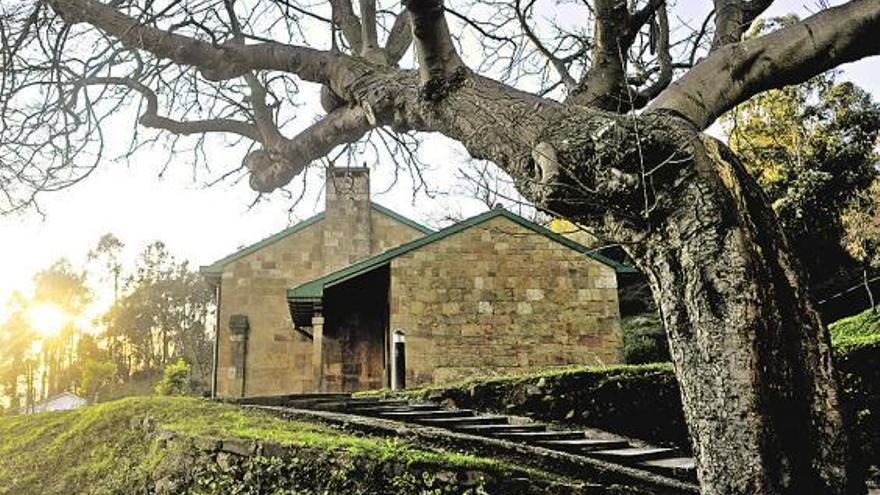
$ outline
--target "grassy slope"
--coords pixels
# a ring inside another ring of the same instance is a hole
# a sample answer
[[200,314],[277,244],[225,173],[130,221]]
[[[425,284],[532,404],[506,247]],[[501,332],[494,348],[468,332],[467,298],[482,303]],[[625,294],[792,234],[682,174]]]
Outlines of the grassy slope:
[[393,459],[432,465],[483,468],[491,471],[506,470],[506,466],[493,460],[455,454],[416,449],[398,441],[347,435],[322,426],[282,420],[259,412],[245,410],[234,406],[187,398],[142,398],[125,399],[71,411],[0,418],[0,494],[132,493],[126,488],[142,485],[166,453],[142,429],[129,426],[133,418],[154,417],[160,429],[191,435],[241,438],[272,441],[283,445],[321,447],[355,456],[367,456],[372,459]]

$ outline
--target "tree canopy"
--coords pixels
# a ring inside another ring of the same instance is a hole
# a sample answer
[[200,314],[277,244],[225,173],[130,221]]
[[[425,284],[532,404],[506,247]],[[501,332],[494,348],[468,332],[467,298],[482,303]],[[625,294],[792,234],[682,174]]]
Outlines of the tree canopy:
[[849,287],[857,277],[853,274],[856,262],[841,245],[844,229],[841,216],[854,197],[860,195],[880,173],[876,168],[878,157],[875,148],[880,127],[880,106],[862,89],[848,82],[838,82],[834,73],[826,73],[799,85],[768,91],[735,108],[722,120],[730,136],[730,145],[765,191],[782,224],[794,252],[804,266],[813,290],[823,294]]
[[[120,259],[123,243],[110,233],[101,238],[93,252],[108,263],[86,263],[83,269],[66,260],[59,260],[35,275],[33,294],[15,293],[6,301],[10,317],[0,320],[0,402],[5,402],[13,413],[31,410],[36,403],[63,391],[75,392],[93,401],[139,392],[151,392],[167,366],[180,360],[186,361],[188,383],[198,391],[207,387],[210,367],[213,302],[207,283],[184,262],[180,262],[160,241],[145,247],[132,269],[125,269]],[[116,290],[115,278],[122,280],[117,296],[108,307],[96,307],[93,295]],[[102,309],[97,318],[88,318],[96,309]]]

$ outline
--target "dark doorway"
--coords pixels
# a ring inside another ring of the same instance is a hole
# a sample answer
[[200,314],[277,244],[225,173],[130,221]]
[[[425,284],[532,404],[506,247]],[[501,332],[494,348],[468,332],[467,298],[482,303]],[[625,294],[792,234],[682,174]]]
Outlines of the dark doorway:
[[390,272],[388,266],[384,266],[326,289],[324,293],[324,313],[325,317],[324,338],[324,382],[328,391],[350,392],[382,388],[385,381],[386,353],[389,315],[388,298]]

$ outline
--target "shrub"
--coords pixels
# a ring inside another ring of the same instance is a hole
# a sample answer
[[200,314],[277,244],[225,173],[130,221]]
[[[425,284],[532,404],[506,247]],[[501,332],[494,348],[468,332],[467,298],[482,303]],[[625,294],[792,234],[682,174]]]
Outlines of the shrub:
[[100,393],[106,389],[112,382],[117,372],[117,367],[115,363],[110,361],[99,361],[90,358],[85,360],[84,366],[80,380],[80,388],[87,398],[93,402],[97,402]]
[[166,366],[164,372],[162,380],[157,385],[155,389],[157,394],[162,395],[188,395],[191,391],[190,378],[191,380],[191,367],[183,358],[179,358],[177,362]]
[[665,329],[658,315],[654,313],[645,313],[640,315],[625,318],[622,322],[622,327],[624,338],[624,361],[628,364],[641,364],[671,361]]

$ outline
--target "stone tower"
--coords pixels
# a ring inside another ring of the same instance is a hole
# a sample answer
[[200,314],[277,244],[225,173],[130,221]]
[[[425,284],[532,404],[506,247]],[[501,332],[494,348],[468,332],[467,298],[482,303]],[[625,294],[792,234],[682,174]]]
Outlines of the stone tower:
[[323,237],[324,272],[334,271],[369,256],[371,243],[371,216],[369,169],[365,167],[349,168],[339,168],[333,167],[328,169],[325,189],[326,201]]

